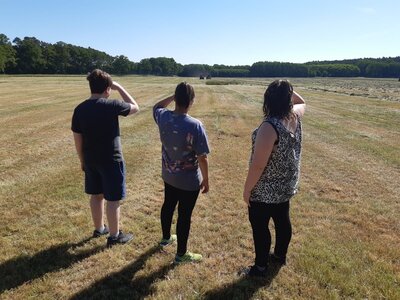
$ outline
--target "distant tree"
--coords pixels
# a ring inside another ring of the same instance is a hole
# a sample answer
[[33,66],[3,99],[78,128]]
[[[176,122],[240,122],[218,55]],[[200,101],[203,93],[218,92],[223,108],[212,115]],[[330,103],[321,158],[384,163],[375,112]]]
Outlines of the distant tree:
[[[370,58],[355,59],[351,59],[336,61],[329,61],[309,62],[304,65],[311,66],[317,65],[319,66],[326,65],[350,65],[358,67],[359,71],[358,75],[356,69],[352,69],[351,72],[348,68],[347,72],[353,73],[351,76],[376,77],[395,77],[399,76],[398,69],[398,65],[400,62],[400,56],[396,57]],[[328,73],[327,76],[334,76],[325,69],[324,73]],[[346,72],[342,72],[340,76],[347,76]],[[353,74],[356,72],[356,75]]]
[[104,52],[99,51],[92,48],[85,48],[73,46],[70,49],[72,64],[76,69],[73,73],[86,73],[91,71],[94,69],[99,68],[104,70],[108,72],[112,72],[112,65],[115,58],[109,55]]
[[[152,58],[148,59],[149,64],[150,62],[151,67],[151,71],[149,71],[149,74],[165,76],[169,76],[176,75],[180,69],[180,68],[173,58],[159,57],[155,58]],[[148,66],[145,67],[148,68]]]
[[366,69],[366,75],[369,77],[379,77],[396,78],[400,76],[400,63],[395,62],[391,63],[381,63],[373,62],[368,65]]
[[206,72],[207,74],[207,68],[205,65],[201,64],[187,64],[189,65],[184,65],[181,72],[178,74],[179,76],[188,77],[198,77],[201,75],[205,76],[204,75]]
[[133,67],[133,62],[132,62],[125,56],[122,55],[115,57],[112,63],[112,67],[113,73],[118,74],[128,74],[132,71]]
[[69,58],[69,62],[68,71],[71,74],[84,74],[91,71],[93,68],[93,64],[91,56],[89,49],[81,47],[74,46],[66,43],[66,47],[68,47]]
[[16,63],[16,53],[12,46],[11,42],[10,41],[6,35],[2,34],[0,34],[0,73],[5,73],[7,69],[11,69],[15,67]]
[[307,66],[300,64],[287,63],[275,62],[258,62],[253,64],[250,68],[250,76],[255,77],[308,77],[309,73]]
[[230,66],[226,65],[214,64],[211,68],[210,72],[209,72],[212,76],[217,77],[246,77],[250,75],[250,66],[246,65]]
[[74,73],[72,72],[71,72],[73,68],[73,59],[71,56],[70,49],[69,45],[63,42],[57,42],[54,46],[55,55],[54,57],[54,61],[52,61],[52,64],[56,72],[57,73],[61,74],[65,74]]
[[0,45],[7,45],[7,44],[11,45],[9,38],[4,34],[0,34]]
[[370,64],[374,61],[372,61],[368,59],[361,59],[353,62],[353,64],[357,66],[359,68],[360,72],[360,76],[366,77],[367,75],[366,70],[369,64]]
[[250,73],[250,69],[234,68],[217,69],[213,68],[211,75],[214,77],[248,77]]
[[345,64],[320,64],[316,65],[308,65],[309,72],[309,76],[335,77],[355,77],[360,75],[360,70],[357,65]]
[[155,65],[153,66],[153,70],[152,74],[154,75],[161,76],[163,71],[161,67],[159,65]]
[[91,62],[90,70],[95,69],[97,69],[95,68],[101,69],[107,72],[112,72],[112,63],[114,59],[113,57],[104,52],[96,50],[90,47],[88,49]]
[[176,63],[173,58],[159,57],[142,59],[139,63],[132,62],[125,56],[121,55],[114,57],[90,47],[85,48],[61,42],[53,44],[40,41],[34,37],[26,37],[22,40],[16,37],[12,44],[6,35],[0,33],[0,73],[44,74],[79,74],[86,73],[96,68],[100,68],[106,71],[121,74],[149,74],[165,76],[171,76],[176,75],[181,76],[194,77],[211,75],[217,77],[313,77],[317,76],[344,77],[364,76],[369,77],[400,77],[400,56],[396,57],[369,58],[310,62],[303,64],[296,64],[284,62],[271,62],[265,61],[257,62],[252,65],[232,66],[220,64],[209,65],[205,64],[193,64],[183,65]]
[[42,47],[42,51],[43,57],[45,61],[44,73],[48,74],[52,74],[59,73],[56,68],[57,62],[56,53],[54,45],[50,44],[48,44]]
[[44,73],[46,64],[46,62],[43,56],[42,47],[42,43],[37,39],[33,37],[26,37],[22,40],[16,39],[13,41],[15,45],[14,48],[16,52],[17,62],[17,72],[25,74],[37,74]]
[[183,70],[183,65],[179,63],[177,63],[176,66],[176,74],[174,75],[176,75],[180,74]]
[[152,64],[151,64],[149,59],[143,59],[138,63],[137,68],[137,70],[139,74],[147,75],[152,73]]

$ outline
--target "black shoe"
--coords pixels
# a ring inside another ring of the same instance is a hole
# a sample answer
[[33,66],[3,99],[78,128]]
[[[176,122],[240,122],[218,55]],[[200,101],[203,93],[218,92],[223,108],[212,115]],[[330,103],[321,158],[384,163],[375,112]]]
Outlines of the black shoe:
[[261,271],[256,265],[252,265],[254,266],[249,267],[242,271],[242,275],[243,274],[250,277],[267,277],[267,267],[263,270]]
[[270,257],[270,262],[275,264],[282,265],[286,265],[286,256],[280,257],[282,256],[278,256],[275,254],[270,254],[269,259]]
[[95,238],[101,237],[101,236],[109,234],[109,230],[107,226],[105,225],[104,224],[104,228],[102,232],[98,231],[99,230],[94,230],[93,233],[92,237]]
[[109,248],[117,244],[124,244],[132,240],[133,238],[133,234],[129,234],[123,233],[120,229],[118,236],[116,237],[109,236],[107,239],[107,247]]

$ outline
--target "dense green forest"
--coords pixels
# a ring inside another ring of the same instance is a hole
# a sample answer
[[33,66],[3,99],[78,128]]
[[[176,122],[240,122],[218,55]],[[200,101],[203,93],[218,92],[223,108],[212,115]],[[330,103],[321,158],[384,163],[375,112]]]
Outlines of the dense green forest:
[[359,77],[386,77],[391,78],[400,76],[400,56],[392,58],[366,58],[335,61],[316,61],[300,64],[281,62],[256,62],[250,66],[248,65],[238,66],[195,64],[181,65],[172,58],[160,57],[143,59],[139,62],[132,62],[125,55],[112,56],[104,52],[89,48],[80,47],[62,42],[58,42],[54,44],[43,42],[34,37],[15,38],[12,42],[6,35],[0,33],[0,73],[9,74],[84,74],[95,68],[99,68],[114,74],[135,74],[169,76],[175,75],[180,76],[244,77]]

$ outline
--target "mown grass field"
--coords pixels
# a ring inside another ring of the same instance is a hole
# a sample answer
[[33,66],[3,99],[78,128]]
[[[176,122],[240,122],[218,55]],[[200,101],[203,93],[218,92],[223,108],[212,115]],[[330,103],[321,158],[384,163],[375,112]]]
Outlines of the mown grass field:
[[203,263],[176,266],[172,264],[175,246],[161,253],[156,246],[161,236],[159,216],[163,197],[163,187],[160,175],[160,145],[157,129],[152,119],[151,108],[155,102],[172,93],[181,78],[145,77],[114,77],[134,95],[141,107],[139,115],[120,119],[124,155],[127,163],[127,198],[122,207],[123,230],[135,233],[135,240],[128,245],[105,249],[105,239],[89,239],[93,230],[87,196],[83,192],[83,178],[73,144],[70,121],[74,107],[89,95],[85,76],[23,77],[2,76],[0,82],[0,299],[11,299],[285,299],[400,299],[400,83],[395,80],[357,79],[291,79],[294,86],[307,101],[307,112],[305,118],[301,186],[300,193],[292,200],[291,209],[293,236],[288,255],[288,264],[279,270],[272,270],[267,280],[250,280],[236,275],[240,269],[253,263],[253,243],[246,209],[241,197],[248,164],[251,131],[258,125],[262,117],[262,95],[270,79],[218,79],[210,81],[186,79],[195,86],[196,102],[191,113],[205,123],[212,149],[210,157],[210,193],[200,197],[193,216],[189,248],[205,256]]

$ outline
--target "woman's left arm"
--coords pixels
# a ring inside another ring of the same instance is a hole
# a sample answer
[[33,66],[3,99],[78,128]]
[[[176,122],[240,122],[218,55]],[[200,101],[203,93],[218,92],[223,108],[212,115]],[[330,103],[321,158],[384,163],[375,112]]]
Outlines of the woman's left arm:
[[267,164],[273,149],[274,144],[278,137],[276,132],[272,125],[266,122],[260,126],[260,127],[257,133],[252,160],[249,168],[248,173],[244,187],[243,198],[244,202],[250,207],[250,201],[249,201],[251,192],[257,183],[261,176]]
[[208,162],[207,155],[205,154],[203,155],[198,156],[198,159],[200,170],[202,174],[203,179],[201,183],[200,188],[202,191],[202,193],[207,193],[209,190],[208,168]]
[[303,116],[305,112],[306,106],[304,98],[295,91],[293,91],[292,99],[293,103],[293,111],[300,117],[302,117]]

